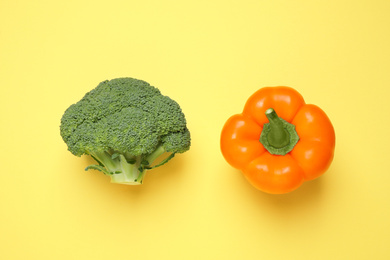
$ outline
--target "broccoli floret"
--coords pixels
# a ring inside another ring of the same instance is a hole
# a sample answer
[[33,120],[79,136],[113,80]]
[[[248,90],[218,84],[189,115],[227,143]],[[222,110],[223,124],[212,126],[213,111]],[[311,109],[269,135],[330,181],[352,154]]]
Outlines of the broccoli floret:
[[86,170],[93,169],[98,170],[111,177],[111,182],[125,184],[142,184],[146,171],[161,166],[173,158],[175,154],[185,152],[190,149],[191,140],[190,133],[186,125],[186,119],[179,105],[167,96],[163,96],[159,90],[146,82],[131,78],[118,78],[101,82],[97,87],[89,92],[78,102],[72,105],[66,110],[61,119],[60,133],[70,152],[76,156],[89,155],[96,160],[97,164],[88,166]]

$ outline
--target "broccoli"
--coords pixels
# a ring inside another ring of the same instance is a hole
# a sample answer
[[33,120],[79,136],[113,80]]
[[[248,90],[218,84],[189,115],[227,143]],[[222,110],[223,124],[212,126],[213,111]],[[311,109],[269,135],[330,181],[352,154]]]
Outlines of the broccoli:
[[178,103],[166,96],[162,95],[160,91],[146,82],[132,78],[119,78],[101,82],[97,87],[89,92],[79,101],[68,108],[61,117],[60,133],[70,152],[75,156],[90,155],[98,164],[87,166],[85,170],[93,169],[98,170],[111,177],[111,182],[123,184],[142,184],[146,171],[161,166],[171,159],[178,153],[183,153],[190,149],[191,142],[190,133],[187,127],[185,117]]

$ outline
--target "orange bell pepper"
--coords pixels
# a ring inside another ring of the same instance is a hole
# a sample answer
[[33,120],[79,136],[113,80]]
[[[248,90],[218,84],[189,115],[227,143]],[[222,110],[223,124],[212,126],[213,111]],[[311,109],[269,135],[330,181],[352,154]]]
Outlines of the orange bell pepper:
[[291,192],[300,186],[303,182],[314,179],[322,175],[329,167],[334,157],[335,141],[335,133],[331,122],[325,113],[317,106],[310,104],[306,104],[302,96],[295,90],[289,87],[265,87],[254,93],[247,101],[241,114],[234,115],[228,119],[222,130],[220,142],[221,152],[228,163],[235,168],[240,170],[251,184],[258,189],[271,194],[281,194]]

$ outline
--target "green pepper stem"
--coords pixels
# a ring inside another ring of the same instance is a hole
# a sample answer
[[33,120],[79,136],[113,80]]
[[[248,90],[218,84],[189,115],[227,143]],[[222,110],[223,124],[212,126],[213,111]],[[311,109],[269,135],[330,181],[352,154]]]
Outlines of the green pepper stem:
[[270,145],[276,148],[280,148],[284,147],[288,145],[290,141],[290,135],[287,130],[286,130],[282,121],[278,116],[275,111],[274,109],[270,108],[268,109],[267,109],[265,113],[269,121],[270,128],[270,132],[268,134],[267,138]]
[[299,141],[299,137],[295,129],[295,126],[281,118],[279,118],[273,108],[268,108],[265,113],[270,123],[265,123],[262,130],[259,141],[263,144],[264,148],[269,152],[274,155],[285,155],[291,151]]

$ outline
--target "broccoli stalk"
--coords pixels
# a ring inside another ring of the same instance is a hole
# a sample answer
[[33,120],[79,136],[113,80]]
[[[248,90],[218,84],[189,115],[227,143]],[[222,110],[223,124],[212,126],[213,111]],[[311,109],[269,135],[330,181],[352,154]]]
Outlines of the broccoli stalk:
[[134,185],[142,184],[146,171],[161,166],[167,162],[174,157],[175,153],[172,153],[157,164],[152,166],[153,162],[162,155],[167,152],[163,146],[159,146],[153,153],[145,157],[140,156],[134,157],[124,154],[114,153],[110,154],[108,151],[93,152],[89,155],[97,161],[98,165],[91,165],[87,166],[85,170],[93,169],[98,170],[111,177],[111,182],[123,184]]
[[[142,184],[146,171],[164,165],[178,153],[186,152],[190,147],[190,133],[186,125],[185,117],[178,104],[167,96],[163,96],[159,90],[143,81],[130,78],[120,78],[100,83],[96,88],[89,92],[78,102],[67,109],[61,119],[60,131],[63,139],[67,145],[70,152],[77,156],[90,155],[99,164],[87,166],[86,170],[94,169],[110,176],[113,183],[130,184]],[[168,154],[165,158],[156,163],[163,154]]]

